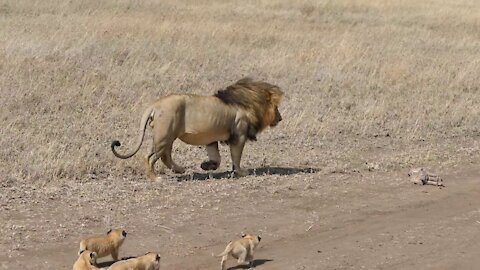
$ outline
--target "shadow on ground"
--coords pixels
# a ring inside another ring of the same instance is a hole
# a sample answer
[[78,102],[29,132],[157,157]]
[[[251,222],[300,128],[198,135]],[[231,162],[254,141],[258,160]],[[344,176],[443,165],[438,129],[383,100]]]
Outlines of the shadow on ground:
[[97,267],[102,268],[108,267],[112,265],[114,262],[115,261],[105,261],[107,262],[97,263]]
[[[116,262],[114,261],[107,261],[105,262],[97,263],[97,266],[100,268],[105,268],[110,266],[114,263]],[[134,256],[129,256],[127,257],[122,257],[119,261],[125,260],[133,258],[137,258]]]
[[[302,173],[315,173],[321,170],[317,168],[299,168],[277,167],[261,167],[263,168],[249,169],[248,171],[249,175],[257,176],[266,175],[290,175]],[[202,180],[213,179],[218,179],[231,178],[235,176],[230,172],[225,172],[213,173],[215,172],[207,173],[195,173],[188,175],[184,175],[174,176],[173,178],[178,181]]]
[[[268,262],[272,261],[274,260],[268,259],[258,259],[253,261],[253,267],[255,267],[261,265],[262,265]],[[231,267],[226,270],[246,269],[250,269],[248,265],[236,265],[238,266]]]

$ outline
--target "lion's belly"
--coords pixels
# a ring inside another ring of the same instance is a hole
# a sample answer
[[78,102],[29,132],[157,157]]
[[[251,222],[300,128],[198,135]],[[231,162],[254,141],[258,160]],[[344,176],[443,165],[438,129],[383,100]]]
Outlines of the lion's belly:
[[206,133],[186,133],[180,136],[179,139],[188,144],[195,145],[207,145],[213,142],[220,141],[224,141],[228,140],[230,135],[228,132],[214,133],[210,133],[204,132]]

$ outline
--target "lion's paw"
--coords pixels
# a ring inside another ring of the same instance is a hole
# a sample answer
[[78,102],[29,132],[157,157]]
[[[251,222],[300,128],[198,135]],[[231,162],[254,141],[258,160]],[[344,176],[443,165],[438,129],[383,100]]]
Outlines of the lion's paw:
[[219,163],[215,161],[211,160],[206,161],[201,163],[201,168],[206,171],[212,170],[216,170],[219,166]]
[[234,171],[234,176],[237,177],[243,177],[249,175],[248,170],[242,169],[238,169]]

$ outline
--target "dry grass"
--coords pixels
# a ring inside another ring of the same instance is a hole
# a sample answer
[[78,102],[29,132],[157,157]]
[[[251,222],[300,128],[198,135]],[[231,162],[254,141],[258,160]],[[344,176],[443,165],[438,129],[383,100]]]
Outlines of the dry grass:
[[[140,161],[117,161],[109,151],[110,140],[117,138],[129,145],[133,142],[141,112],[150,100],[167,93],[185,92],[207,95],[247,74],[280,85],[287,94],[281,109],[284,120],[276,130],[259,136],[260,142],[246,148],[246,165],[252,167],[265,165],[355,168],[368,161],[382,162],[384,170],[413,163],[454,165],[470,158],[477,151],[480,122],[480,27],[479,2],[471,0],[449,1],[389,1],[375,0],[353,1],[142,1],[124,0],[116,1],[4,0],[0,5],[0,79],[1,109],[0,163],[3,187],[17,182],[54,183],[60,180],[86,179],[92,173],[117,177],[141,174]],[[193,171],[199,171],[199,160],[206,157],[202,150],[178,143],[173,157]],[[364,157],[365,152],[376,154],[371,158]]]

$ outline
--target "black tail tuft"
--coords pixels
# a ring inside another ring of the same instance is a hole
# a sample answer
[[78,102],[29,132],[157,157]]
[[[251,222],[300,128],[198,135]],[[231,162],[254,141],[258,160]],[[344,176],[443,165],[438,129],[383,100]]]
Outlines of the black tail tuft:
[[121,146],[121,143],[117,140],[113,140],[111,144],[111,146],[112,148]]

